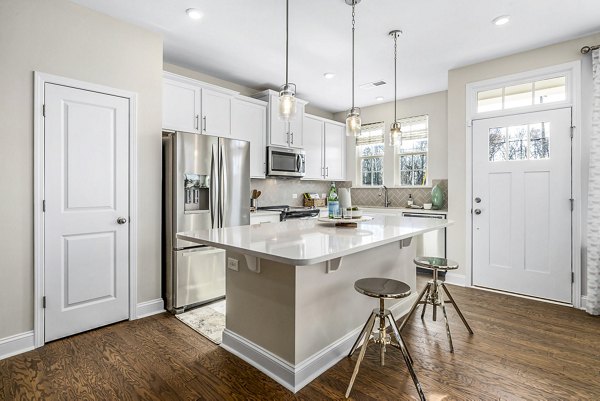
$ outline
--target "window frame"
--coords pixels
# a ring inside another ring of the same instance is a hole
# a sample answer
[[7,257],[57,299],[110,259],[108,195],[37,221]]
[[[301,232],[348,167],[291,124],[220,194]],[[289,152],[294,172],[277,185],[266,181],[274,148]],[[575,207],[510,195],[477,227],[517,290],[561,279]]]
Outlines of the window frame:
[[[423,114],[400,119],[396,121],[400,123],[411,121],[424,117],[427,122],[427,150],[414,150],[405,152],[401,152],[399,146],[394,146],[394,170],[396,178],[396,188],[432,188],[431,180],[429,172],[429,168],[430,156],[429,158],[430,145],[429,114]],[[420,171],[421,169],[402,170],[401,165],[401,160],[402,156],[414,156],[416,155],[422,155],[426,156],[426,161],[425,161],[423,170],[425,177],[425,183],[421,185],[402,185],[402,171]],[[407,140],[402,133],[402,141]]]

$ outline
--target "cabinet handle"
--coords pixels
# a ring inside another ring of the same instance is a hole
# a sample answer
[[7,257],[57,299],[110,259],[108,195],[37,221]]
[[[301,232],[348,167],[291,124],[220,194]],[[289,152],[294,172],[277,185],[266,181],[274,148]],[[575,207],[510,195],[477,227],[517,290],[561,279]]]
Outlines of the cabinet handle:
[[206,132],[207,128],[207,117],[205,116],[203,116],[203,131]]
[[195,129],[198,130],[199,128],[199,115],[196,115],[195,118]]

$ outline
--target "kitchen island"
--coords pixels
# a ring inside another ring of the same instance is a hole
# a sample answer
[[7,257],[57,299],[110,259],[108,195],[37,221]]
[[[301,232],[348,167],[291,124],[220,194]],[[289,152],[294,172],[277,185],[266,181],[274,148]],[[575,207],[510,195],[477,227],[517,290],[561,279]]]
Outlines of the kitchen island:
[[[296,392],[347,354],[371,310],[377,306],[376,300],[357,293],[353,287],[354,281],[366,277],[388,277],[406,282],[414,291],[416,284],[416,270],[412,261],[416,253],[411,239],[426,232],[441,229],[452,223],[447,220],[421,219],[381,215],[368,222],[358,223],[357,228],[339,227],[314,220],[300,220],[178,233],[178,238],[197,243],[221,248],[227,250],[226,305],[226,327],[223,337],[222,347],[244,359],[292,391]],[[418,294],[414,293],[402,300],[388,300],[386,306],[391,309],[397,319],[407,313]]]

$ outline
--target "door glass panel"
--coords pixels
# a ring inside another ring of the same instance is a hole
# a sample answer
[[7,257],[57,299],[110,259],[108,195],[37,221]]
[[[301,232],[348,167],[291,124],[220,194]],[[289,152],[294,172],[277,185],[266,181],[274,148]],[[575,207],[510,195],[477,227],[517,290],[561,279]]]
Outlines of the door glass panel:
[[530,149],[530,159],[548,159],[549,157],[550,123],[548,122],[542,122],[537,124],[531,124],[529,127],[529,133],[530,139],[529,143]]
[[534,83],[535,92],[534,97],[534,103],[539,104],[563,101],[566,100],[566,80],[565,76],[542,80]]
[[502,88],[478,92],[477,109],[478,113],[500,110],[502,109],[502,105],[503,97]]
[[506,128],[502,127],[489,129],[489,161],[503,161],[507,160],[506,143]]
[[509,160],[527,160],[528,144],[528,128],[526,124],[521,126],[514,126],[508,127],[508,152]]
[[528,106],[532,104],[532,83],[525,83],[527,84],[522,84],[506,87],[505,90],[504,108],[507,109]]

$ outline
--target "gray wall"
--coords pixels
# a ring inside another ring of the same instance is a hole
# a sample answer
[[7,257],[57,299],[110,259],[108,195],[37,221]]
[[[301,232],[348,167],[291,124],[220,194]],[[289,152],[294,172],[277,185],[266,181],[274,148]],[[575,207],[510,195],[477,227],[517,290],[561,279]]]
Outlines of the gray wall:
[[0,134],[0,187],[2,191],[0,217],[0,338],[28,331],[33,328],[33,70],[132,91],[138,93],[138,170],[139,174],[138,195],[139,199],[138,276],[138,302],[160,298],[160,207],[162,38],[158,35],[79,6],[65,0],[1,0],[0,5],[0,123],[2,130]]
[[[448,80],[448,160],[453,160],[448,165],[449,193],[449,218],[456,223],[448,228],[447,245],[448,257],[458,262],[462,266],[456,274],[465,274],[464,266],[467,259],[466,248],[466,241],[467,235],[470,231],[470,222],[466,217],[467,210],[466,187],[467,180],[466,173],[466,85],[470,83],[569,62],[585,58],[580,53],[580,48],[585,45],[594,45],[600,43],[600,33],[590,36],[553,45],[449,71]],[[587,165],[582,165],[583,177],[586,177]],[[589,134],[588,128],[584,126],[582,132],[584,136]],[[582,199],[586,199],[588,194],[584,193]],[[585,210],[586,206],[584,202],[582,209]],[[584,153],[583,162],[587,160]]]

